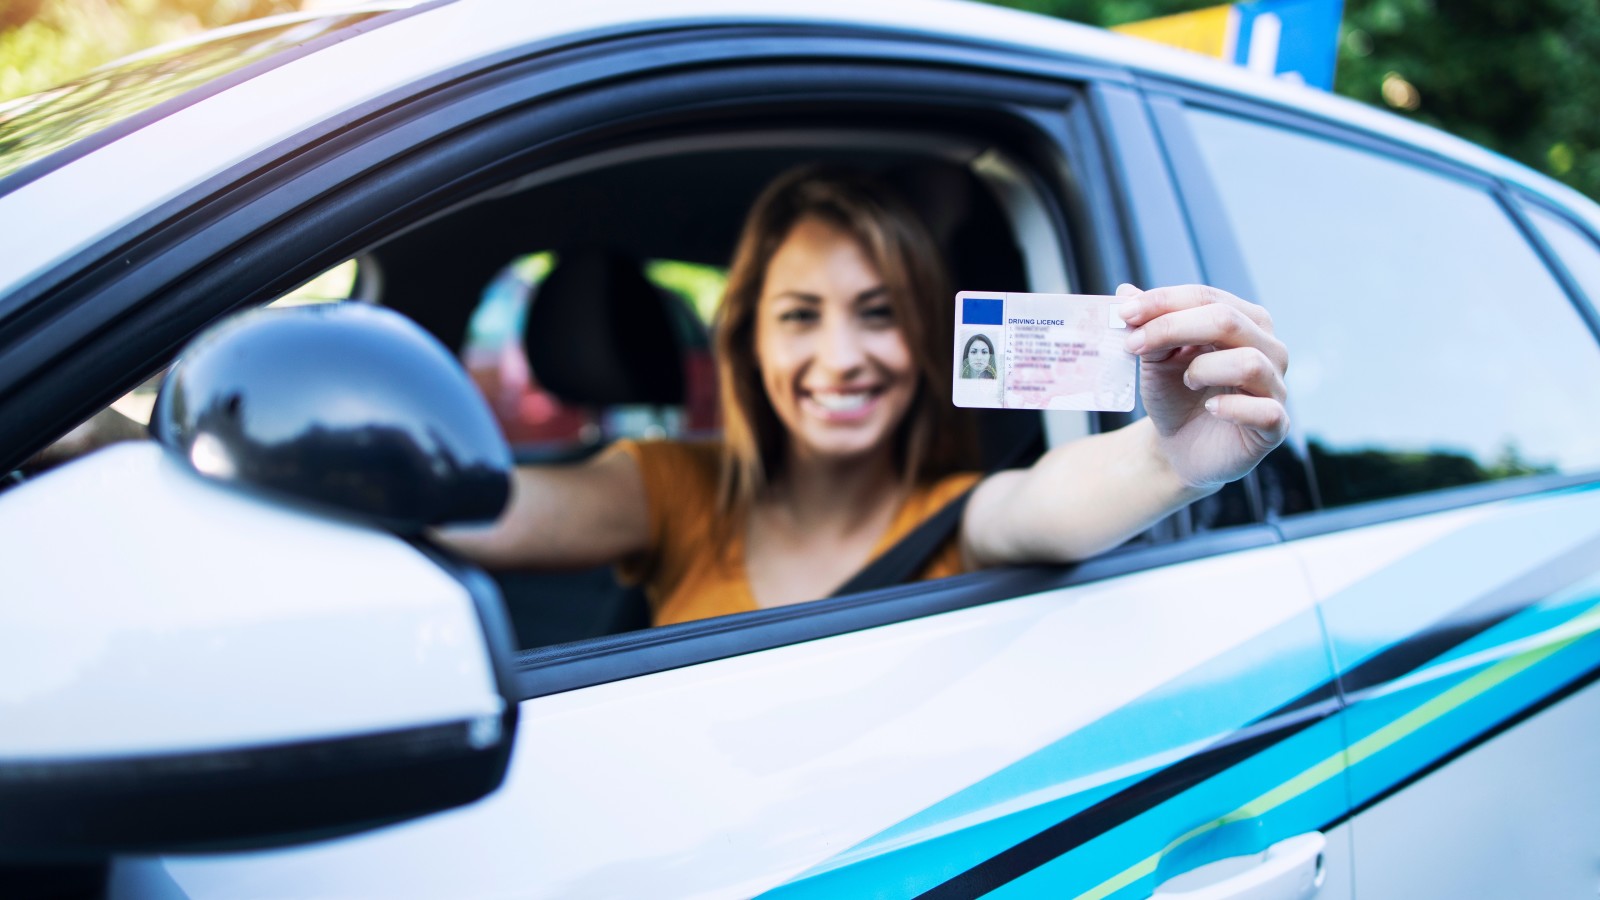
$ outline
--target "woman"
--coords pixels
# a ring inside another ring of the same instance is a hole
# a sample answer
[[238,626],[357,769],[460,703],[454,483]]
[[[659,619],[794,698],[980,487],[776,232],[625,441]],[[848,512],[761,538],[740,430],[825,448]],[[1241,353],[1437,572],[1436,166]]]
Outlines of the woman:
[[924,579],[1006,563],[1076,561],[1114,546],[1157,520],[1244,474],[1285,437],[1285,352],[1262,309],[1217,290],[1192,286],[1141,292],[1124,285],[1120,313],[1129,326],[1128,349],[1141,356],[1145,420],[1053,449],[1031,467],[982,476],[974,471],[970,425],[950,401],[951,292],[943,280],[934,243],[914,215],[882,186],[860,174],[805,168],[780,177],[757,199],[740,238],[715,335],[726,435],[720,443],[621,442],[591,461],[571,468],[523,467],[516,472],[512,503],[494,528],[445,534],[445,541],[490,567],[568,567],[618,563],[624,578],[644,581],[657,625],[824,597],[947,501],[975,485],[958,534],[920,573]]
[[964,347],[960,377],[966,379],[997,379],[997,374],[993,361],[994,353],[993,346],[989,338],[982,334],[976,334],[969,338]]

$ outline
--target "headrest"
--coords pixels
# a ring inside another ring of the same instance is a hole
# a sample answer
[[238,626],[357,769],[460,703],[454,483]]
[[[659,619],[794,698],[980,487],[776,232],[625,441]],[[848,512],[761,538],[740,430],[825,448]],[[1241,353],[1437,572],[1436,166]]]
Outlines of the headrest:
[[647,280],[638,262],[618,252],[599,248],[560,252],[557,264],[534,293],[528,312],[523,342],[532,373],[540,385],[568,404],[599,405],[637,404],[680,405],[685,402],[684,360],[667,306],[673,300]]

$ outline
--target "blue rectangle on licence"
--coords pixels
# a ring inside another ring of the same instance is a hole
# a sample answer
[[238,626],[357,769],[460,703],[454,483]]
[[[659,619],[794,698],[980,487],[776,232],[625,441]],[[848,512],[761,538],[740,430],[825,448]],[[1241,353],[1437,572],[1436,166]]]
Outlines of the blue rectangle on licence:
[[963,296],[961,306],[961,323],[972,325],[999,325],[1003,323],[1004,297],[979,297]]

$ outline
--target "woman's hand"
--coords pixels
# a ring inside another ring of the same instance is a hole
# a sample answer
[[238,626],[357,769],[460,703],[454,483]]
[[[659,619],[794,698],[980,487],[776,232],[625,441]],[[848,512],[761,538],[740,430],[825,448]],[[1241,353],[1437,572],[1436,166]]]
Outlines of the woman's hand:
[[1142,400],[1157,435],[1157,449],[1183,485],[1210,489],[1243,476],[1286,438],[1289,422],[1285,407],[1288,354],[1285,345],[1273,335],[1271,318],[1263,308],[1215,288],[1193,285],[1142,291],[1127,284],[1118,288],[1119,313],[1130,328],[1126,348],[1140,357]]

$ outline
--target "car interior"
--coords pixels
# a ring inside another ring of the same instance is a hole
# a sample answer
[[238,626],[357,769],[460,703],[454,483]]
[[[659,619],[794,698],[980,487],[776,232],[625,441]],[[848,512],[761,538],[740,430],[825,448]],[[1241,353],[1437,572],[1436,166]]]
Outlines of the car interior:
[[[958,290],[1071,290],[1058,216],[1023,167],[991,143],[955,132],[858,128],[746,129],[633,143],[503,181],[371,246],[324,277],[278,301],[282,305],[349,299],[379,303],[405,314],[458,353],[504,429],[518,463],[565,464],[582,460],[620,437],[714,438],[718,432],[716,377],[709,350],[714,309],[745,213],[765,183],[794,166],[813,162],[845,165],[877,174],[900,190],[942,246],[952,283]],[[648,627],[648,609],[641,590],[619,585],[609,567],[571,572],[495,572],[522,648],[528,649]],[[975,410],[985,470],[1027,464],[1044,451],[1047,425],[1040,414]],[[98,418],[116,419],[147,417],[159,379],[152,379]],[[1083,420],[1066,426],[1068,436],[1090,430],[1084,414],[1062,414]]]
[[[901,190],[943,246],[953,283],[966,289],[1028,290],[1031,272],[1009,214],[986,172],[1003,168],[994,148],[946,135],[755,131],[642,144],[540,172],[500,185],[370,249],[357,263],[379,286],[373,298],[408,315],[452,348],[459,348],[511,439],[519,463],[564,463],[584,458],[618,437],[716,435],[716,381],[709,354],[712,297],[691,297],[650,275],[662,261],[697,269],[718,280],[732,254],[744,215],[765,183],[792,166],[813,162],[842,164],[876,173]],[[640,590],[619,586],[609,568],[571,572],[496,572],[522,647],[529,648],[646,627],[649,613]],[[480,357],[513,374],[510,380],[475,364],[466,346],[488,329],[473,326],[492,300],[485,292],[520,261],[532,256],[542,264],[519,287],[519,314],[502,316],[518,330]],[[1039,415],[979,411],[985,468],[1024,464],[1043,451],[1044,437]],[[540,431],[528,418],[566,424]]]

